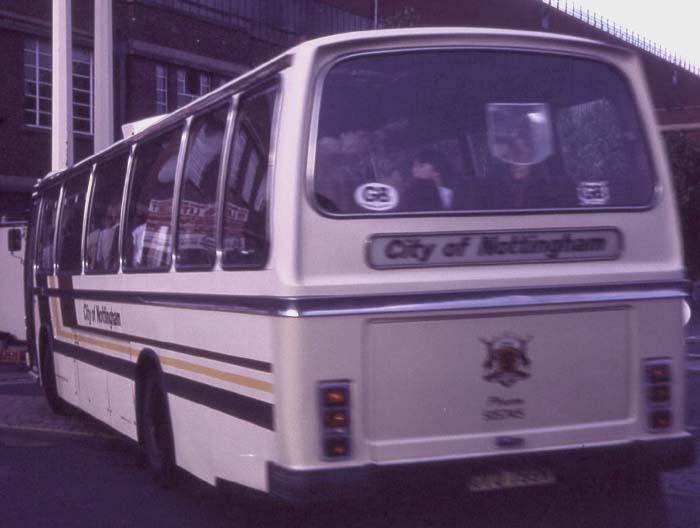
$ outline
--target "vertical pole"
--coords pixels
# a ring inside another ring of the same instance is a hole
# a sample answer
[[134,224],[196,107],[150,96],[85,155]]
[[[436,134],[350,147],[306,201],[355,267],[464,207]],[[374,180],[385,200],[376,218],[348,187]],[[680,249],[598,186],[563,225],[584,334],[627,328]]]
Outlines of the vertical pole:
[[378,29],[378,6],[379,0],[374,0],[374,17],[373,21],[374,29]]
[[59,170],[73,164],[73,122],[72,99],[72,41],[71,0],[53,0],[52,7],[52,170]]
[[94,5],[95,14],[94,35],[95,48],[94,103],[94,151],[98,152],[113,143],[114,127],[113,50],[112,5],[112,0],[95,0]]

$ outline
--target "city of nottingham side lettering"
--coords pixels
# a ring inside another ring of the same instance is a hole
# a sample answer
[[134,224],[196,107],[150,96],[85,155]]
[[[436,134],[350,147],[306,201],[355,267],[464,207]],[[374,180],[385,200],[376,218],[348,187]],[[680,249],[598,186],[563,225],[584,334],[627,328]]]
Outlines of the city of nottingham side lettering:
[[115,326],[121,326],[121,317],[120,313],[112,310],[110,306],[109,310],[106,306],[99,306],[97,305],[91,306],[87,304],[83,304],[83,320],[90,326],[101,325],[108,326],[111,328]]

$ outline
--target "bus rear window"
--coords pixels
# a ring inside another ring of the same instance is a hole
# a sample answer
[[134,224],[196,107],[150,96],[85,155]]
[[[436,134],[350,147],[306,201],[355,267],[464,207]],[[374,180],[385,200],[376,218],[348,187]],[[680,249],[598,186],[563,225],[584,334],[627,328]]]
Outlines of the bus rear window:
[[633,98],[624,77],[610,65],[583,58],[510,51],[452,50],[399,53],[352,58],[334,65],[324,79],[319,116],[314,173],[314,196],[320,210],[337,215],[493,212],[540,210],[573,210],[648,206],[653,198],[654,176]]

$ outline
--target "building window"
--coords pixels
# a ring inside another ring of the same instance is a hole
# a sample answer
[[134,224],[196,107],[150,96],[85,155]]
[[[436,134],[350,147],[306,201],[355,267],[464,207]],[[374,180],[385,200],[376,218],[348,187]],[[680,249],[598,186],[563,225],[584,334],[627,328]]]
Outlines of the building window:
[[177,69],[178,88],[177,93],[177,108],[181,107],[189,103],[200,96],[208,93],[211,89],[211,77],[209,74],[183,69]]
[[[26,39],[24,49],[24,124],[44,128],[51,128],[52,71],[51,44],[47,41],[36,39]],[[93,134],[93,83],[94,75],[92,53],[87,50],[76,48],[73,51],[73,127],[75,131],[88,134]]]
[[51,69],[52,65],[50,44],[46,42],[32,39],[25,41],[24,56],[24,122],[30,125],[51,128],[51,82],[52,78]]
[[161,65],[156,65],[156,115],[164,114],[168,112],[168,73],[167,66]]
[[74,49],[72,58],[73,70],[72,78],[73,82],[73,122],[74,130],[85,133],[92,134],[93,130],[92,124],[93,102],[93,65],[92,54],[88,51],[80,49]]

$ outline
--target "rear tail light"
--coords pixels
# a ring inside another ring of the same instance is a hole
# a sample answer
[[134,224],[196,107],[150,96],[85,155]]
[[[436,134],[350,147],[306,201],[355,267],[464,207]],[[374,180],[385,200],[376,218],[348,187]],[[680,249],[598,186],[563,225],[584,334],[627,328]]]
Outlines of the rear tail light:
[[673,426],[672,405],[671,374],[671,360],[653,360],[647,361],[645,365],[645,401],[648,418],[647,422],[649,431],[654,432],[661,432],[669,429]]
[[324,427],[334,429],[343,428],[347,428],[349,424],[349,418],[345,410],[334,410],[330,411],[324,411]]
[[648,396],[651,403],[656,404],[665,403],[670,401],[670,387],[667,385],[659,385],[655,386],[651,386],[648,392]]
[[340,386],[333,385],[331,386],[322,386],[321,390],[322,400],[323,407],[343,407],[347,406],[348,400],[348,389],[346,385]]
[[671,427],[672,423],[672,418],[670,410],[651,411],[649,418],[649,427],[654,430],[667,429]]
[[332,458],[347,457],[349,454],[349,439],[344,437],[337,438],[326,438],[324,444],[324,450],[326,458]]
[[670,364],[666,362],[662,363],[656,361],[647,363],[646,374],[648,383],[666,383],[670,382]]
[[319,384],[319,405],[321,432],[321,444],[323,448],[322,458],[326,460],[344,459],[351,456],[351,448],[350,391],[350,383],[346,381],[326,381]]

